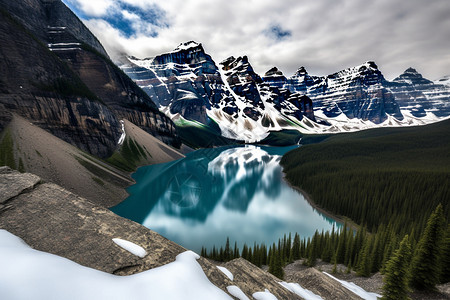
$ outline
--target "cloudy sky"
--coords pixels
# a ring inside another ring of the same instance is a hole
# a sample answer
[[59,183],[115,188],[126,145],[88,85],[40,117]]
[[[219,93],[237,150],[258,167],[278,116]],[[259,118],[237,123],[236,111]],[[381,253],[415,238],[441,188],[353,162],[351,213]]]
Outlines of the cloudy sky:
[[142,58],[154,56],[172,50],[182,42],[192,40],[200,42],[217,63],[230,56],[248,55],[255,70],[261,75],[275,65],[289,77],[301,66],[305,66],[311,75],[326,75],[371,60],[375,61],[387,79],[393,79],[411,65],[428,78],[435,79],[450,74],[450,0],[254,0],[63,0],[85,23],[103,44],[113,59],[120,52]]

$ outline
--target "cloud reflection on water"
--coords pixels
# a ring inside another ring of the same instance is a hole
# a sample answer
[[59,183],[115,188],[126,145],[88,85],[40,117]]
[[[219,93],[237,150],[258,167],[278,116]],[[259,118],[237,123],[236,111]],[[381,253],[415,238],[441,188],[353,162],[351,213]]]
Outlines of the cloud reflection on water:
[[330,230],[334,222],[315,211],[304,198],[283,181],[281,168],[279,164],[281,156],[268,153],[281,150],[253,146],[227,148],[204,149],[193,152],[185,158],[175,162],[140,168],[134,177],[138,183],[129,188],[130,197],[112,210],[122,216],[132,219],[188,248],[199,251],[202,246],[222,245],[227,237],[241,245],[245,242],[251,245],[254,241],[271,243],[287,232],[298,232],[304,236],[312,236],[316,229]]

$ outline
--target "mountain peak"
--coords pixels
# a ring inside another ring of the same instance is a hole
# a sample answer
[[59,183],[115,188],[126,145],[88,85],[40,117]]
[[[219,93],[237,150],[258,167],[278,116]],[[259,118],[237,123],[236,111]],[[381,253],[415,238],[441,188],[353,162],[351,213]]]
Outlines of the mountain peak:
[[198,43],[194,41],[189,41],[187,42],[181,43],[172,51],[175,52],[181,51],[183,50],[187,50],[193,48],[201,47],[203,45],[200,43]]
[[423,77],[417,70],[411,67],[410,67],[403,72],[405,73],[403,73],[393,80],[396,82],[402,82],[414,85],[430,84],[433,82],[429,80],[424,78]]
[[272,68],[266,72],[264,76],[266,77],[273,76],[283,76],[283,73],[276,67],[274,67]]
[[305,74],[309,74],[308,73],[305,68],[306,67],[302,66],[296,71],[295,75],[302,76],[307,75]]
[[364,66],[371,69],[376,70],[378,70],[378,67],[374,61],[367,61],[362,65]]

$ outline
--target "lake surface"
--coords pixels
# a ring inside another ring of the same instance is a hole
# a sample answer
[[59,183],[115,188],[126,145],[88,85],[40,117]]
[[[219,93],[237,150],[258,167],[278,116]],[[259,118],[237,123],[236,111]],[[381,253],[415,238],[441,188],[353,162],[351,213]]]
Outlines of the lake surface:
[[199,252],[202,246],[211,249],[213,245],[224,246],[228,236],[232,245],[236,240],[241,250],[244,243],[250,246],[255,242],[269,245],[290,232],[297,232],[303,237],[311,237],[316,230],[331,230],[333,226],[342,226],[312,208],[302,195],[289,186],[283,179],[282,169],[279,163],[282,155],[298,146],[284,147],[263,147],[248,145],[237,147],[224,147],[212,149],[202,149],[188,154],[186,158],[172,162],[139,168],[133,176],[137,183],[127,189],[130,195],[126,200],[111,209],[115,213],[144,225],[171,240],[189,249]]

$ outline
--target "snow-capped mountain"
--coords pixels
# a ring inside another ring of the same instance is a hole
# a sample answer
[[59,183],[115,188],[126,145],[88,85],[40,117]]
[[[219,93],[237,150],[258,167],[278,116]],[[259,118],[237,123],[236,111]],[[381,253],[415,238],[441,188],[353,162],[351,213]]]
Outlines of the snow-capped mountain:
[[305,69],[299,70],[290,81],[289,88],[292,90],[303,90],[313,101],[315,111],[320,111],[325,117],[332,118],[344,114],[347,118],[354,119],[354,118],[375,123],[380,123],[386,120],[388,114],[401,120],[402,116],[400,110],[391,92],[384,87],[383,83],[385,79],[374,62],[367,62],[359,66],[346,69],[324,77],[313,77],[309,76]]
[[[313,119],[312,104],[308,97],[303,97],[298,93],[293,93],[286,89],[282,93],[271,88],[253,70],[247,57],[229,58],[220,63],[220,69],[208,54],[206,54],[201,44],[191,41],[180,45],[171,52],[151,58],[141,60],[133,57],[128,57],[128,62],[120,67],[146,91],[159,107],[163,111],[176,122],[191,122],[207,126],[218,125],[223,136],[228,138],[250,142],[261,140],[268,135],[269,131],[276,131],[286,128],[300,127],[299,123],[306,115]],[[278,92],[280,97],[273,99]]]
[[192,41],[181,44],[172,51],[152,58],[142,59],[127,56],[126,63],[120,67],[145,90],[164,113],[180,124],[188,124],[193,121],[197,126],[218,126],[223,137],[250,142],[262,140],[272,131],[278,131],[284,129],[296,129],[304,133],[316,133],[350,131],[382,126],[394,126],[417,125],[433,122],[450,115],[450,96],[448,78],[433,82],[424,78],[411,67],[392,82],[386,80],[374,62],[369,61],[355,67],[349,68],[327,76],[311,76],[303,66],[291,77],[287,77],[275,67],[266,72],[262,78],[254,71],[247,56],[239,57],[229,57],[217,65],[210,55],[206,54],[201,44]]
[[446,117],[450,115],[450,94],[449,77],[439,80],[434,82],[425,78],[413,68],[408,68],[405,72],[393,80],[393,82],[388,84],[402,110],[406,110],[411,112],[411,114],[417,117],[423,117],[430,113],[432,113],[438,117]]

